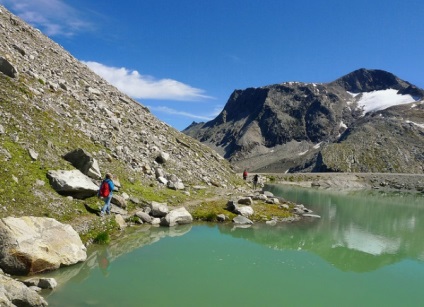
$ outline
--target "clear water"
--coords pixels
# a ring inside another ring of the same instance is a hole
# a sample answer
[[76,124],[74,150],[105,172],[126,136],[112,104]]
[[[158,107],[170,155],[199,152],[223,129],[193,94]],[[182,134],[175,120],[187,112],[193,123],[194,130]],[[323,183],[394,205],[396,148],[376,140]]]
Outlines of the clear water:
[[50,306],[424,306],[424,297],[422,290],[424,275],[424,195],[391,195],[375,193],[364,193],[344,194],[275,186],[269,186],[269,190],[288,199],[304,204],[322,217],[321,219],[306,219],[299,223],[270,226],[257,224],[249,228],[235,228],[231,225],[216,225],[198,224],[172,228],[142,227],[129,230],[125,237],[109,246],[92,248],[89,252],[89,258],[85,263],[59,270],[48,275],[56,278],[60,286],[52,292],[44,294]]

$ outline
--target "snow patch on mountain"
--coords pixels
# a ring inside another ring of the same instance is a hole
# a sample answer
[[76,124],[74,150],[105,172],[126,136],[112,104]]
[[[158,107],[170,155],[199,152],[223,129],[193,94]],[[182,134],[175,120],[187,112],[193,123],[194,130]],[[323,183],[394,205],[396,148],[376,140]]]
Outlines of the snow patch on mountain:
[[364,114],[369,112],[373,112],[385,109],[392,106],[411,103],[417,101],[414,97],[410,95],[404,95],[398,94],[398,90],[392,89],[383,90],[363,93],[362,94],[358,102],[358,107],[363,108]]
[[421,124],[407,120],[406,119],[406,123],[410,123],[423,129],[424,129],[424,124]]

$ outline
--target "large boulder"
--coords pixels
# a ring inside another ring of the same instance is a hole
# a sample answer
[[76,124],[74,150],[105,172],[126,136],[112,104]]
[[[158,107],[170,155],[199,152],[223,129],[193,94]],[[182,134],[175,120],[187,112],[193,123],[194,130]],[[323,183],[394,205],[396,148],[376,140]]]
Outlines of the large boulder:
[[68,266],[86,260],[86,249],[81,240],[77,232],[69,225],[63,224],[51,218],[26,216],[21,218],[9,217],[0,219],[0,268],[7,273],[17,275],[30,275],[57,269],[62,266]]
[[28,288],[25,284],[10,277],[3,275],[0,271],[0,306],[10,307],[15,306],[31,306],[35,307],[42,306],[48,306],[48,304],[34,289]]
[[182,207],[170,211],[166,216],[161,219],[160,225],[165,226],[169,226],[171,227],[176,225],[180,225],[192,223],[193,219],[190,213],[183,207]]
[[18,77],[18,72],[16,68],[6,59],[4,57],[0,56],[0,72],[12,78],[14,78]]
[[51,170],[46,174],[49,180],[51,185],[59,194],[67,196],[71,196],[75,198],[84,199],[96,195],[99,187],[91,181],[91,179],[78,170]]
[[98,179],[102,178],[97,160],[90,155],[90,154],[83,150],[84,149],[79,148],[72,151],[64,155],[64,159],[70,162],[72,165],[83,173],[91,178]]

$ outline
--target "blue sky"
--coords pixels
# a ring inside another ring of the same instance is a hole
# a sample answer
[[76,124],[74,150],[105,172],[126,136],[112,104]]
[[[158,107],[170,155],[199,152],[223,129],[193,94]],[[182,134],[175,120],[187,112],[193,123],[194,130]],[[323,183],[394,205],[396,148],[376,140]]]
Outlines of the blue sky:
[[223,108],[233,90],[262,86],[290,81],[311,82],[330,82],[358,68],[381,69],[388,71],[424,89],[424,0],[359,0],[355,1],[327,0],[299,0],[295,1],[275,0],[161,0],[120,1],[89,0],[0,0],[2,5],[43,32],[118,88],[149,108],[158,118],[179,130],[185,129],[192,121],[206,121],[214,118]]

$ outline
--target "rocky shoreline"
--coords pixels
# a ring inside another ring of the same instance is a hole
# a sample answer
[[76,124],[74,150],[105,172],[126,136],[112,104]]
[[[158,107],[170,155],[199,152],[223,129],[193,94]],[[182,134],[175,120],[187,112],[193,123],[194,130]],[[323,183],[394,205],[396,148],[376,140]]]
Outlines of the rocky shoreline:
[[289,173],[285,174],[261,174],[268,179],[267,182],[294,185],[304,187],[310,187],[326,189],[351,190],[371,189],[376,190],[418,193],[424,193],[424,174],[406,174],[384,173]]
[[[320,217],[300,204],[294,204],[261,189],[252,190],[249,178],[245,185],[234,190],[223,188],[213,188],[214,198],[207,197],[175,206],[153,202],[147,206],[143,206],[124,214],[123,208],[114,207],[113,214],[105,219],[114,218],[120,225],[121,229],[136,222],[133,217],[138,219],[138,224],[149,224],[159,226],[170,226],[190,223],[196,220],[216,222],[230,222],[241,227],[248,227],[252,224],[258,222],[274,225],[280,222],[294,222],[306,217],[318,218]],[[296,174],[262,174],[261,178],[270,183],[294,185],[309,188],[346,190],[375,189],[387,191],[397,191],[413,193],[424,193],[424,175],[418,174],[391,174],[327,173],[298,173]],[[20,293],[17,297],[21,300],[28,302],[30,306],[47,306],[47,302],[37,294],[40,288],[53,289],[57,283],[53,280],[37,279],[35,283],[26,278],[25,283],[20,283],[6,272],[0,271],[0,276],[6,292],[0,291],[0,302],[7,303],[12,301],[10,289]],[[43,223],[52,224],[51,219],[33,217],[30,224],[36,224],[38,229],[43,229]],[[27,218],[13,219],[14,223],[21,224]],[[84,250],[82,243],[77,240],[77,244]],[[199,209],[204,211],[203,220]],[[6,223],[6,219],[2,219],[2,223]],[[14,228],[7,226],[8,230]],[[74,262],[79,262],[84,257]],[[216,211],[217,207],[221,211]],[[181,209],[185,209],[181,214]]]

